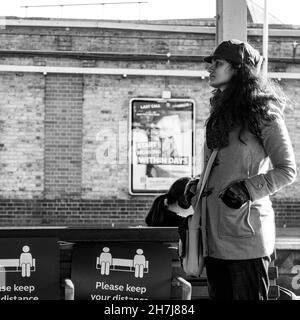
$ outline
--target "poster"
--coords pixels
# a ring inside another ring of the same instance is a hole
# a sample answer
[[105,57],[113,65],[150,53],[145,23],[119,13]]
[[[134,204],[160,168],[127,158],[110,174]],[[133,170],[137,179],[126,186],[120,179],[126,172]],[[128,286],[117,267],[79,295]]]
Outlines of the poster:
[[181,177],[192,177],[194,168],[194,101],[189,99],[131,99],[130,104],[130,186],[129,188],[130,194],[152,194],[166,192],[174,181]]
[[0,239],[0,300],[56,300],[60,299],[60,268],[59,261],[60,257],[57,239],[51,238],[9,238],[5,239]]
[[76,244],[74,247],[72,259],[72,272],[71,277],[75,290],[75,300],[107,300],[112,301],[131,300],[170,299],[172,269],[171,262],[171,255],[167,247],[162,244],[155,243],[131,242],[122,243],[112,242],[88,242]]

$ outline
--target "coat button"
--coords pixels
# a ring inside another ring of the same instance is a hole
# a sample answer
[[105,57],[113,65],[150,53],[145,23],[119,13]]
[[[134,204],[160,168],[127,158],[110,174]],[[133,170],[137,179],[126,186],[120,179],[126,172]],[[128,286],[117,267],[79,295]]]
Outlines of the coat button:
[[264,186],[262,184],[258,184],[258,188],[260,189]]

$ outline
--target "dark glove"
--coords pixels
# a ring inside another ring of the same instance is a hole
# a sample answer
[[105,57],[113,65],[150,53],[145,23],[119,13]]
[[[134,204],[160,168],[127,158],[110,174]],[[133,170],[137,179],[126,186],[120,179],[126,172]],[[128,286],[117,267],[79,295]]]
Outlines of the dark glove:
[[250,200],[250,196],[244,181],[240,181],[232,184],[227,187],[219,196],[225,204],[229,207],[234,209],[238,209],[245,203]]
[[185,188],[184,195],[186,201],[188,205],[191,205],[191,200],[194,196],[196,193],[197,187],[198,181],[199,183],[199,178],[192,178],[187,184]]

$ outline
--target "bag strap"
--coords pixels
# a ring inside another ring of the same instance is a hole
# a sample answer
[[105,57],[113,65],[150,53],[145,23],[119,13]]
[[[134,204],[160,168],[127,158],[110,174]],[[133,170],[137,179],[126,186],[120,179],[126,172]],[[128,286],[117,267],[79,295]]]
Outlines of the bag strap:
[[215,149],[210,156],[208,163],[205,170],[201,184],[200,192],[199,195],[199,199],[203,191],[207,181],[209,175],[213,164],[217,154],[218,151],[219,150]]
[[[210,172],[218,151],[217,149],[214,149],[210,156],[209,160],[206,167],[202,178],[200,182],[201,184],[196,203],[194,207],[197,209],[198,207],[199,202],[201,198],[201,196],[207,182]],[[194,219],[191,220],[194,220],[195,225],[198,225],[200,221],[200,214],[199,210],[196,210],[193,215]]]

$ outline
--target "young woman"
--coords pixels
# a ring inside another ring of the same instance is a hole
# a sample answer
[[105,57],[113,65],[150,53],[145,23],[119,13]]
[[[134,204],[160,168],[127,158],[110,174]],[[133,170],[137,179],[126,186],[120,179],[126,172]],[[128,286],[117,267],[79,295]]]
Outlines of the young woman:
[[175,181],[170,187],[167,193],[161,195],[156,198],[155,199],[145,219],[145,221],[148,226],[178,226],[181,221],[188,215],[193,213],[193,210],[189,203],[188,205],[184,196],[184,191],[186,186],[190,179],[186,176]]
[[[201,218],[203,229],[202,238],[210,298],[220,300],[258,300],[267,299],[269,283],[268,272],[270,257],[274,250],[275,242],[275,224],[274,213],[269,196],[285,186],[293,182],[296,176],[296,165],[293,149],[283,117],[284,95],[279,89],[262,77],[260,70],[262,58],[257,50],[247,43],[235,40],[221,42],[212,55],[204,59],[209,65],[209,83],[214,89],[211,101],[210,115],[206,122],[206,142],[204,150],[206,164],[213,149],[218,149],[218,154],[211,171],[202,202],[202,214]],[[186,199],[191,200],[191,187],[198,180],[192,180],[186,188]]]

